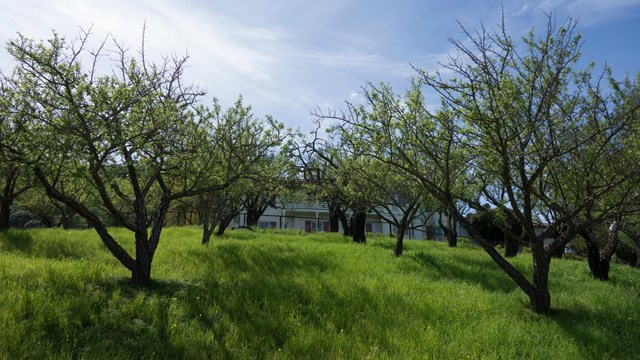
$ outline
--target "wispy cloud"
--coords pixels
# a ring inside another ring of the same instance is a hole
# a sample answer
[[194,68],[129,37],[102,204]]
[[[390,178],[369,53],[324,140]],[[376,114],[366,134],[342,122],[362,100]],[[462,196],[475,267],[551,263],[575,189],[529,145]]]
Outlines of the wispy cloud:
[[[530,8],[537,8],[546,11],[553,11],[562,13],[572,17],[578,18],[583,26],[590,26],[599,24],[619,17],[638,16],[638,11],[640,11],[640,0],[545,0],[538,3],[534,2],[530,4]],[[634,9],[636,11],[628,11]]]
[[[240,93],[259,115],[269,113],[291,125],[308,123],[310,111],[318,106],[341,107],[345,99],[353,99],[367,81],[391,83],[399,92],[408,85],[407,78],[415,74],[411,65],[434,72],[452,49],[446,38],[463,36],[454,21],[458,19],[471,29],[481,22],[493,25],[500,15],[500,4],[469,1],[463,5],[429,0],[399,0],[394,3],[359,0],[328,0],[321,2],[239,0],[235,2],[187,0],[180,2],[165,0],[113,1],[71,0],[50,1],[23,0],[4,3],[0,19],[0,33],[5,41],[19,31],[31,37],[43,39],[49,37],[52,29],[70,37],[77,33],[80,26],[86,29],[92,26],[98,42],[109,33],[136,51],[140,48],[143,25],[147,25],[145,49],[152,58],[174,53],[190,55],[186,76],[207,89],[210,97],[218,97],[223,104],[231,104]],[[504,6],[510,30],[525,31],[541,16],[541,9],[563,11],[594,23],[623,14],[639,4],[640,0],[599,1],[595,0],[545,0],[541,3],[528,0],[505,0]],[[0,68],[6,69],[11,66],[7,52],[0,52]]]

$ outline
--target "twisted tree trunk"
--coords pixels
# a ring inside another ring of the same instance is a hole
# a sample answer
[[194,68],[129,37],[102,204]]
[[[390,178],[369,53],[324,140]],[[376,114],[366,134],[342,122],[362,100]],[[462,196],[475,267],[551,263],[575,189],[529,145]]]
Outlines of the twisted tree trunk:
[[366,244],[366,211],[362,210],[355,210],[351,217],[352,236],[355,243],[359,243]]
[[586,243],[587,249],[588,264],[593,277],[599,280],[605,281],[609,280],[610,261],[617,247],[618,241],[618,230],[620,222],[618,218],[610,221],[607,230],[607,240],[601,251],[597,240],[597,236],[591,227],[587,227],[580,232]]

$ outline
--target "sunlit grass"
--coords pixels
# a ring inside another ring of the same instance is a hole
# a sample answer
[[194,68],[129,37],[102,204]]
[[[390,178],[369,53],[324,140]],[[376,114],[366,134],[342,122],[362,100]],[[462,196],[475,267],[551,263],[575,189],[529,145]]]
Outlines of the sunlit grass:
[[[125,283],[130,274],[109,254],[93,231],[35,230],[0,234],[0,284],[4,294],[0,307],[0,357],[5,358],[311,358],[517,359],[573,359],[636,358],[640,351],[638,319],[640,312],[640,279],[636,269],[613,265],[609,284],[590,279],[586,263],[573,260],[553,261],[551,283],[553,313],[549,316],[539,316],[528,310],[526,296],[500,271],[482,251],[465,245],[452,250],[442,243],[407,241],[405,254],[400,259],[392,255],[393,240],[385,237],[370,237],[366,246],[353,244],[339,234],[272,233],[263,231],[231,230],[222,238],[213,238],[209,246],[200,245],[200,228],[165,228],[154,263],[152,285],[147,288],[131,288]],[[513,260],[517,267],[530,274],[531,258],[526,253]],[[132,249],[133,239],[125,230],[112,229],[116,237]]]

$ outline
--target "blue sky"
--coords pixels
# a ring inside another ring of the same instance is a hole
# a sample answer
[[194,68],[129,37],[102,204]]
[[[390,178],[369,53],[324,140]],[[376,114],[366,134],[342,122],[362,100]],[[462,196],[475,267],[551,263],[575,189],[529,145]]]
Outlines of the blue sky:
[[[339,108],[347,100],[357,101],[361,87],[367,82],[390,82],[399,92],[408,85],[407,78],[414,74],[410,64],[433,71],[452,49],[448,38],[463,39],[457,20],[472,30],[482,24],[489,26],[497,25],[503,5],[509,33],[517,39],[534,26],[544,26],[544,11],[553,11],[560,22],[568,16],[579,18],[579,30],[584,36],[583,62],[594,61],[601,66],[606,62],[612,66],[616,76],[640,72],[640,0],[513,0],[491,1],[453,0],[446,1],[424,0],[335,0],[313,1],[278,0],[267,1],[253,0],[218,1],[116,0],[109,1],[75,0],[42,1],[36,0],[1,0],[3,10],[0,14],[0,39],[5,43],[18,32],[36,39],[49,38],[53,29],[72,39],[80,29],[93,26],[94,40],[102,40],[109,32],[134,50],[139,47],[143,25],[147,21],[146,49],[155,60],[162,54],[190,54],[186,76],[208,90],[208,98],[216,97],[227,107],[240,93],[258,116],[269,114],[293,127],[310,128],[310,111],[315,108]],[[0,55],[0,70],[9,71],[14,65],[5,50]]]

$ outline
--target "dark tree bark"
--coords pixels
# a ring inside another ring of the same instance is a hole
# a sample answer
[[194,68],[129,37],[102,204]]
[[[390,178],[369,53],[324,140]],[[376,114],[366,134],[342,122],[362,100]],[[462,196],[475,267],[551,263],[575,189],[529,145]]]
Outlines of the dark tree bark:
[[518,253],[519,248],[519,244],[518,241],[509,236],[505,234],[504,243],[505,257],[515,257]]
[[262,215],[262,213],[252,208],[247,208],[246,226],[249,227],[253,227],[258,225],[259,220]]
[[631,241],[629,245],[635,256],[635,262],[631,265],[636,268],[640,269],[640,233],[636,232],[636,227],[632,224],[624,223],[626,224],[620,224],[619,230],[627,235]]
[[339,205],[334,202],[329,200],[327,203],[328,208],[329,212],[329,231],[332,232],[339,232],[340,218],[341,209]]
[[564,255],[566,248],[566,244],[565,246],[561,246],[556,249],[551,253],[551,257],[554,258],[560,259],[564,257]]
[[394,252],[395,256],[401,256],[403,252],[403,246],[404,234],[406,227],[402,225],[398,227],[396,235],[396,242]]
[[232,221],[236,214],[228,214],[230,215],[223,216],[218,226],[218,228],[215,234],[217,237],[222,236]]
[[610,222],[607,231],[607,239],[604,247],[600,250],[595,231],[590,226],[580,231],[580,234],[586,242],[588,263],[591,274],[595,279],[605,281],[609,280],[610,262],[618,243],[618,236],[617,234],[620,221],[616,219]]
[[537,313],[545,313],[549,311],[551,305],[550,294],[548,287],[548,281],[551,258],[544,249],[544,246],[539,242],[532,242],[532,247],[538,247],[532,251],[533,261],[533,290],[531,295],[529,296],[532,309]]
[[450,248],[451,247],[457,247],[457,223],[455,219],[451,216],[449,214],[445,214],[446,220],[446,225],[442,220],[442,214],[438,219],[439,224],[445,234],[445,237]]
[[505,228],[504,235],[504,243],[505,257],[514,257],[518,254],[519,246],[519,240],[513,235],[520,235],[522,232],[522,227],[518,224],[516,220],[511,218],[508,216],[504,223]]
[[346,236],[352,236],[353,232],[353,228],[352,225],[354,224],[350,224],[344,212],[340,212],[338,215],[341,225],[342,223],[343,229],[343,235]]
[[0,199],[0,231],[8,230],[9,226],[10,214],[11,205],[13,201],[9,200],[5,197],[4,197]]
[[351,220],[352,234],[353,242],[365,244],[366,242],[366,211],[357,209],[359,210],[355,210],[351,216]]
[[208,245],[210,241],[210,239],[214,231],[216,225],[215,222],[210,222],[207,218],[203,218],[205,219],[202,219],[203,230],[202,243],[204,245]]
[[264,213],[269,206],[275,206],[275,195],[267,197],[263,194],[257,194],[259,195],[248,196],[245,205],[247,212],[246,222],[246,226],[251,227],[256,226],[258,223],[260,218]]
[[15,199],[21,194],[30,188],[28,184],[20,189],[16,190],[17,183],[20,176],[20,169],[11,163],[6,170],[4,177],[5,185],[0,196],[0,231],[4,231],[8,229],[10,220],[11,208]]
[[395,249],[394,252],[395,256],[401,256],[403,252],[403,243],[405,231],[408,229],[415,215],[418,208],[416,203],[415,205],[411,205],[405,210],[401,219],[397,223],[397,229]]
[[151,266],[153,258],[153,253],[148,245],[146,231],[143,233],[136,233],[136,252],[135,265],[132,270],[132,276],[130,280],[130,284],[138,286],[142,286],[148,284],[151,278]]
[[550,296],[547,284],[549,269],[550,258],[544,255],[545,251],[542,245],[537,242],[532,242],[532,247],[534,271],[534,278],[532,283],[517,269],[503,257],[498,253],[493,244],[485,239],[482,233],[475,228],[470,221],[460,214],[456,213],[455,214],[462,225],[467,228],[470,234],[478,243],[498,266],[508,275],[529,298],[531,309],[537,313],[545,313],[549,311],[550,307]]
[[207,245],[217,226],[217,231],[216,236],[221,236],[234,218],[238,216],[243,206],[240,201],[236,201],[235,197],[225,192],[203,194],[197,198],[196,209],[199,219],[203,227],[202,244]]

